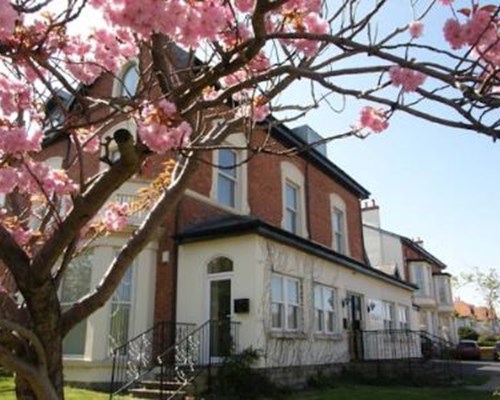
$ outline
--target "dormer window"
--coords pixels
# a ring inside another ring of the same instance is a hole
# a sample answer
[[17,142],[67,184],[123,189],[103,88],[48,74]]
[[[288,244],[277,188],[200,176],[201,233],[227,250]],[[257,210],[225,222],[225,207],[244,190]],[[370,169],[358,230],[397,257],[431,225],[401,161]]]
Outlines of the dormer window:
[[127,64],[118,78],[118,90],[115,91],[116,96],[121,97],[130,98],[134,97],[137,91],[139,80],[139,70],[137,62],[132,62]]

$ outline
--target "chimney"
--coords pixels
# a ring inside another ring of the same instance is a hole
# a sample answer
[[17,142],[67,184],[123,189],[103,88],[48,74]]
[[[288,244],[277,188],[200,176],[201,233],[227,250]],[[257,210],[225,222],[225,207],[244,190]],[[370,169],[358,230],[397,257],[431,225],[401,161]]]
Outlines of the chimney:
[[422,239],[419,237],[415,238],[417,239],[412,239],[413,242],[417,245],[423,248],[424,247],[424,243]]
[[380,228],[380,215],[379,211],[380,211],[379,207],[376,203],[375,199],[363,201],[361,206],[362,212],[362,219],[365,224]]

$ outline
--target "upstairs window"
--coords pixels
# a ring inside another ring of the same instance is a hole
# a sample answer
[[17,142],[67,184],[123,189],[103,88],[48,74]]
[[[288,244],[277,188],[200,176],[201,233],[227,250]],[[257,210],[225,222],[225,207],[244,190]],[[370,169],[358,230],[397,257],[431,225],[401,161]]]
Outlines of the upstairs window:
[[297,279],[277,275],[273,275],[271,285],[271,327],[276,330],[297,331],[299,327],[300,311],[300,281]]
[[238,159],[236,152],[228,149],[220,149],[218,153],[217,190],[217,201],[221,204],[233,208],[237,208],[238,178],[238,172],[236,166]]
[[321,285],[314,285],[314,292],[315,332],[329,334],[336,332],[337,327],[336,326],[335,293],[334,289]]
[[113,87],[112,93],[114,97],[122,97],[130,99],[134,97],[137,91],[140,76],[138,62],[136,61],[131,61],[124,66],[118,74],[115,79]]
[[285,229],[293,233],[298,233],[299,213],[299,191],[298,187],[290,182],[286,182],[285,187]]
[[334,207],[332,216],[333,222],[333,233],[334,247],[337,252],[341,254],[346,254],[346,249],[345,224],[345,216],[343,211],[335,207]]
[[429,289],[427,273],[427,267],[422,264],[412,264],[412,274],[413,282],[418,286],[418,290],[415,293],[416,296],[428,296],[430,292]]

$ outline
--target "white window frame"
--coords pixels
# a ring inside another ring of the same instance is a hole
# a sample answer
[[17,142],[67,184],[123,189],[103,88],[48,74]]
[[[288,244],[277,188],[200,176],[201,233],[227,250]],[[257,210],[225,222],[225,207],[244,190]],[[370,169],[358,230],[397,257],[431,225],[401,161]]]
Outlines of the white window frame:
[[[332,243],[332,248],[337,252],[344,255],[350,256],[348,228],[347,220],[348,216],[346,204],[342,198],[335,193],[330,193],[330,215],[331,221]],[[342,246],[339,248],[337,240],[337,235],[338,233],[335,228],[335,222],[336,212],[342,213],[342,221],[341,232],[338,232],[341,234]]]
[[[333,207],[332,216],[332,228],[333,234],[334,248],[338,253],[342,254],[346,254],[346,248],[345,227],[346,223],[345,222],[345,215],[344,211],[336,207]],[[336,228],[338,224],[338,229]]]
[[[108,329],[108,333],[107,338],[108,347],[110,354],[113,349],[116,346],[122,345],[124,343],[119,343],[113,344],[112,341],[115,338],[112,338],[112,322],[113,306],[116,305],[121,305],[119,306],[128,305],[129,307],[129,318],[126,336],[128,341],[132,337],[133,333],[132,329],[134,325],[134,311],[135,297],[136,275],[136,259],[134,259],[128,268],[122,279],[111,297],[109,304]],[[119,289],[123,282],[123,280],[127,275],[128,271],[130,271],[130,300],[115,300],[115,294]],[[120,249],[115,249],[115,258],[118,254]]]
[[[239,175],[240,175],[240,169],[238,165],[240,158],[237,151],[230,149],[222,149],[217,151],[217,191],[216,196],[219,203],[227,207],[234,208],[239,208],[239,203],[240,201],[239,196],[240,188],[239,188],[241,179]],[[221,183],[221,179],[227,181],[232,187],[232,199],[230,199],[230,204],[225,204],[219,196],[219,191]],[[226,152],[231,153],[234,160],[234,166],[231,168],[224,167],[226,168],[221,167],[221,152]],[[229,170],[234,171],[234,175],[229,172]]]
[[405,330],[409,330],[410,328],[410,307],[405,305],[399,305],[398,308],[398,319],[399,329]]
[[139,69],[139,62],[137,58],[132,59],[123,66],[114,80],[113,84],[112,93],[112,97],[121,97],[123,96],[131,98],[136,94],[139,86],[140,80],[140,72],[139,76],[135,91],[131,96],[123,93],[124,91],[124,79],[129,70],[135,66]]
[[305,194],[304,190],[305,186],[305,182],[303,174],[295,165],[288,161],[283,161],[280,166],[281,168],[282,203],[282,216],[281,227],[285,230],[289,231],[287,224],[287,198],[286,193],[287,189],[287,185],[294,185],[297,189],[297,228],[295,234],[304,237],[308,237],[307,224],[307,218],[305,204]]
[[[300,225],[300,189],[297,185],[289,181],[285,181],[285,206],[284,213],[285,229],[293,233],[298,234]],[[294,192],[295,196],[295,205],[289,204],[288,199],[288,194],[289,188]],[[289,219],[289,216],[291,216],[292,220]],[[292,221],[292,225],[288,222]]]
[[[411,263],[411,271],[412,283],[416,284],[419,288],[414,293],[416,297],[431,297],[431,292],[428,268],[423,262]],[[421,271],[422,285],[419,284],[417,277],[420,273],[416,271]]]
[[219,161],[219,150],[214,150],[212,156],[212,162],[214,166],[212,169],[212,183],[209,196],[211,204],[228,212],[239,214],[249,214],[250,210],[248,202],[247,163],[242,161],[247,160],[247,150],[240,150],[240,148],[244,148],[248,145],[245,136],[241,133],[235,133],[226,138],[222,146],[235,153],[237,166],[235,167],[236,173],[235,196],[235,205],[233,207],[220,203],[218,199],[218,189],[219,175],[222,171],[223,178],[228,178],[228,174],[224,174],[222,169],[218,169]]
[[[272,274],[271,279],[271,288],[270,292],[271,300],[271,312],[270,316],[271,328],[273,331],[292,332],[297,332],[301,329],[302,309],[302,289],[301,280],[299,279],[277,274]],[[280,315],[281,317],[278,326],[273,326],[273,322],[272,309],[275,304],[281,309]],[[297,302],[291,302],[289,298],[289,284],[295,284],[298,290],[297,297]],[[273,288],[273,280],[279,280],[281,288],[281,293],[282,297],[279,299],[274,299]],[[289,326],[289,317],[291,313],[289,308],[292,308],[296,310],[297,318],[296,326]]]
[[[88,319],[83,319],[85,320],[79,322],[73,329],[83,324],[85,325],[83,339],[84,337],[83,349],[82,353],[63,353],[64,358],[84,358],[86,353],[88,329]],[[59,290],[59,294],[60,304],[61,308],[67,307],[71,307],[75,303],[80,299],[76,299],[73,301],[64,301],[63,297],[64,281],[67,277],[67,274],[64,274],[62,280]],[[90,247],[85,253],[80,255],[80,256],[84,255],[89,258],[89,262],[92,264],[95,259],[95,249]],[[92,285],[92,274],[93,268],[90,268],[90,274],[88,284],[88,290],[89,292]],[[66,273],[70,267],[71,269],[71,261],[66,270]]]
[[387,301],[383,301],[383,320],[384,330],[394,330],[395,328],[395,304],[392,302]]
[[[319,284],[314,284],[313,289],[314,324],[314,331],[318,334],[336,334],[339,330],[337,315],[337,293],[335,288]],[[328,294],[331,293],[333,299],[333,303],[331,306],[331,310],[328,309],[327,304]],[[329,313],[333,325],[331,330],[328,326]],[[317,303],[317,294],[319,292],[320,304]],[[317,326],[319,321],[321,326]]]

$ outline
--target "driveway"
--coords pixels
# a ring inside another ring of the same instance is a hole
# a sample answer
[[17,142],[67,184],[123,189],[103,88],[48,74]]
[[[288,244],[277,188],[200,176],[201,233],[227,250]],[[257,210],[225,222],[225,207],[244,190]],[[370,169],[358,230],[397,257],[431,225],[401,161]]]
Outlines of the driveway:
[[469,387],[471,389],[493,391],[500,391],[500,362],[486,361],[462,361],[462,373],[465,375],[486,375],[490,376],[490,381],[485,384],[477,386],[473,386]]

